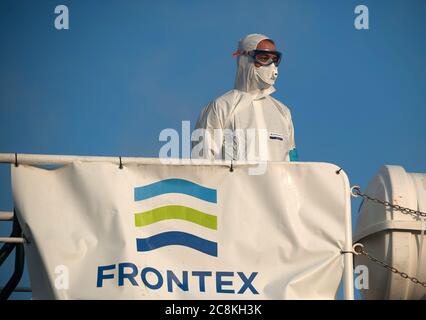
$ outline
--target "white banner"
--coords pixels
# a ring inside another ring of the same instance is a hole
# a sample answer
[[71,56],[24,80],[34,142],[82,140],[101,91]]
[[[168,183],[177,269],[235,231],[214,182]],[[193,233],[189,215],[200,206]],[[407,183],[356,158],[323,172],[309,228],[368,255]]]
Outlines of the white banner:
[[227,166],[201,164],[197,165],[133,164],[119,169],[117,165],[103,162],[77,162],[58,169],[50,170],[24,165],[12,166],[12,180],[14,201],[18,217],[28,242],[25,247],[34,299],[334,299],[342,276],[344,265],[342,251],[350,238],[350,194],[348,178],[343,171],[337,174],[335,165],[324,163],[269,163],[264,175],[248,175],[248,165],[235,165],[232,173]]

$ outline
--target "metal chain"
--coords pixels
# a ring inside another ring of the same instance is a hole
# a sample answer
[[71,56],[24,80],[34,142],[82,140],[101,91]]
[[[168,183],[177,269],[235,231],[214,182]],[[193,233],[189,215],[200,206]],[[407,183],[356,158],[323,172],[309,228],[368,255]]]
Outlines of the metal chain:
[[356,186],[352,187],[352,195],[356,197],[361,196],[362,198],[370,200],[383,205],[387,207],[393,208],[395,210],[402,212],[403,214],[407,214],[412,215],[416,217],[426,217],[426,213],[424,212],[419,211],[393,204],[389,202],[374,198],[361,192],[360,188],[359,186]]
[[366,256],[368,259],[380,265],[394,273],[400,275],[402,278],[407,279],[416,284],[423,285],[421,286],[426,287],[426,281],[423,282],[416,278],[417,277],[412,277],[407,274],[407,273],[399,271],[398,269],[388,264],[387,263],[376,258],[364,250],[364,246],[361,244],[355,244],[354,247],[355,254],[360,255]]
[[[351,190],[352,195],[356,197],[360,196],[365,199],[378,203],[386,207],[389,207],[404,214],[412,215],[418,218],[426,217],[426,213],[418,210],[415,210],[390,203],[391,202],[381,200],[362,193],[359,186],[354,186]],[[364,250],[364,246],[361,244],[355,244],[354,247],[355,254],[360,255],[366,256],[370,260],[375,263],[380,265],[393,273],[400,275],[402,278],[407,279],[416,284],[423,285],[421,286],[426,287],[426,281],[423,282],[415,277],[410,277],[407,273],[399,271],[398,269],[374,257]]]

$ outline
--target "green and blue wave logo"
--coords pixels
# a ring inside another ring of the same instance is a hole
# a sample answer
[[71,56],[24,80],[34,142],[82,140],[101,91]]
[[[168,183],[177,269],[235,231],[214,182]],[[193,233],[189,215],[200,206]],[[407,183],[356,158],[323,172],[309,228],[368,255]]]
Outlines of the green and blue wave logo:
[[[142,227],[151,225],[163,220],[176,219],[184,220],[212,230],[217,230],[217,216],[203,212],[187,206],[177,205],[169,205],[142,212],[135,213],[135,227]],[[166,179],[151,184],[134,188],[134,201],[141,201],[161,195],[171,193],[188,195],[211,203],[217,204],[217,191],[184,179]],[[190,233],[178,231],[169,231],[150,236],[146,238],[136,238],[137,252],[147,252],[167,246],[177,245],[190,248],[211,256],[218,257],[218,247],[217,242],[212,241],[202,238]]]

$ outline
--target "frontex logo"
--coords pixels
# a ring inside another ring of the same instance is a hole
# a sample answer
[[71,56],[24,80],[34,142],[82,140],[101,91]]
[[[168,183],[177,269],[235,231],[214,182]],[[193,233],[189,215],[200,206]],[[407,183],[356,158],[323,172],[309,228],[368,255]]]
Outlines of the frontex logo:
[[[217,216],[203,212],[187,206],[177,205],[165,205],[147,211],[135,213],[135,227],[144,227],[164,220],[175,219],[184,220],[213,230],[217,230]],[[217,193],[216,189],[208,188],[184,179],[165,179],[151,184],[134,188],[134,201],[143,201],[150,198],[165,194],[175,193],[188,195],[211,203],[217,204]],[[218,257],[218,252],[217,243],[197,236],[190,233],[178,231],[167,231],[150,236],[146,238],[137,238],[136,243],[137,251],[142,252],[151,251],[162,247],[176,245],[190,248],[211,256]]]
[[[134,226],[147,237],[140,238],[136,236],[136,249],[147,256],[149,252],[165,247],[185,250],[192,258],[183,265],[173,263],[173,259],[169,259],[170,263],[162,262],[156,266],[157,259],[152,257],[153,264],[142,264],[126,260],[97,267],[97,275],[96,288],[103,288],[105,282],[109,282],[107,290],[111,289],[115,282],[115,288],[144,286],[143,294],[138,291],[131,291],[131,297],[141,296],[146,299],[146,289],[150,298],[180,297],[187,292],[189,298],[202,297],[216,297],[216,295],[259,295],[255,282],[259,271],[239,271],[213,267],[218,258],[218,243],[210,240],[219,237],[217,215],[218,206],[216,189],[212,189],[184,179],[173,178],[161,180],[147,185],[133,187],[135,203],[139,209],[135,209],[134,217]],[[227,256],[226,251],[221,254],[220,258],[227,265]],[[196,267],[192,265],[195,257],[202,264]],[[158,293],[151,296],[150,291]],[[119,291],[120,295],[128,291]],[[216,215],[210,214],[216,210]],[[170,296],[175,293],[179,296]],[[170,255],[163,257],[167,259]],[[233,259],[232,254],[229,258]]]

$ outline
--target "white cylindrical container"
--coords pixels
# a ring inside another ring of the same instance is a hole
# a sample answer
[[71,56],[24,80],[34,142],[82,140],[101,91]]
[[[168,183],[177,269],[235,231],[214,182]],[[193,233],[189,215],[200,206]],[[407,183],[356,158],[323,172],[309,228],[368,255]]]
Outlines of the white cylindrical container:
[[[417,217],[389,208],[370,200],[364,200],[360,206],[353,243],[362,243],[368,253],[405,273],[422,281],[426,281],[426,241],[424,231],[426,224],[426,217],[423,221]],[[370,182],[364,193],[372,197],[415,210],[426,212],[426,174],[414,173],[408,173],[400,166],[387,166],[382,167],[377,174]],[[368,288],[361,289],[361,293],[364,299],[426,299],[426,288],[400,276],[369,260],[364,256],[355,256],[355,266],[364,265],[368,268]]]

